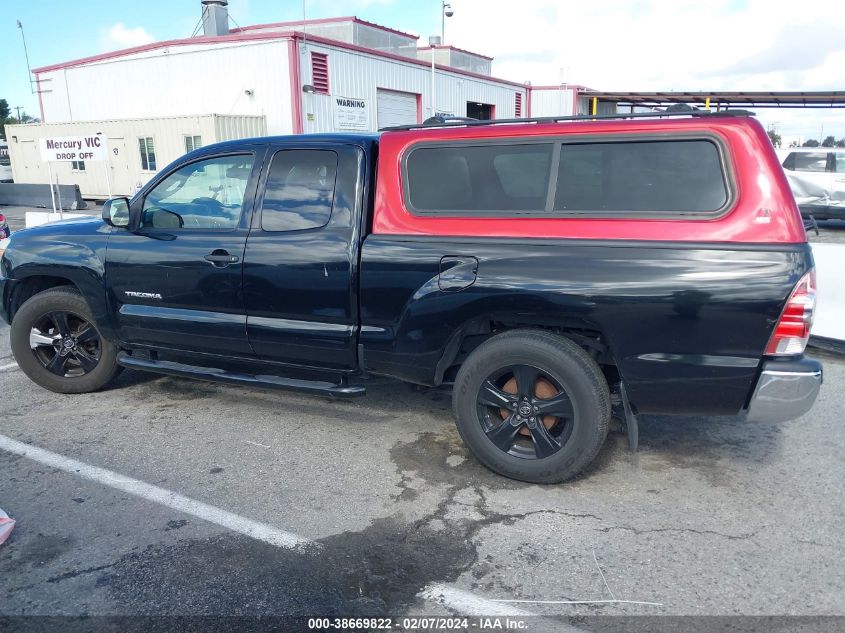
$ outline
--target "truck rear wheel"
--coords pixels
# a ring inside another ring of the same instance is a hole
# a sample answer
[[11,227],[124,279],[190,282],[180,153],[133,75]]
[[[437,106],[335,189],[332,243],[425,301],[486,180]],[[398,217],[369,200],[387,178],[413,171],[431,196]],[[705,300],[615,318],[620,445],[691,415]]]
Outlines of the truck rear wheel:
[[118,348],[102,337],[97,329],[88,305],[78,291],[69,287],[60,287],[41,292],[27,300],[16,313],[11,324],[10,341],[13,354],[20,368],[33,382],[46,389],[60,393],[84,393],[98,390],[115,377],[120,369],[116,361]]
[[453,409],[459,433],[474,455],[488,468],[510,478],[533,483],[556,483],[575,477],[594,460],[606,438],[611,409],[608,385],[598,365],[583,349],[568,339],[548,332],[531,330],[515,330],[491,338],[471,353],[457,373],[453,394]]

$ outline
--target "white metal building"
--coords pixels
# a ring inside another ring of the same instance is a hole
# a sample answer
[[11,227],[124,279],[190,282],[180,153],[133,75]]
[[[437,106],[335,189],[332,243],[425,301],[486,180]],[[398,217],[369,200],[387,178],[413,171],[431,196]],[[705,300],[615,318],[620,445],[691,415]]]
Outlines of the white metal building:
[[582,87],[565,84],[545,86],[530,86],[530,116],[534,117],[553,116],[571,116],[586,112],[586,104],[582,104],[583,99],[578,96]]
[[[184,152],[187,133],[173,121],[202,120],[228,121],[232,116],[251,122],[242,129],[246,135],[265,134],[276,135],[333,131],[371,131],[394,125],[419,123],[434,114],[488,118],[508,118],[528,116],[528,86],[490,76],[492,58],[448,46],[419,47],[417,36],[349,17],[228,28],[227,0],[202,0],[204,36],[159,42],[34,69],[42,123],[17,127],[9,133],[11,146],[61,132],[52,125],[70,125],[62,134],[105,132],[122,143],[128,165],[111,168],[129,172],[128,178],[115,174],[113,193],[131,193],[140,177],[144,182],[156,171],[142,166],[148,138],[158,150],[157,170]],[[38,154],[23,147],[10,147],[16,182],[47,182],[46,169],[37,164]],[[97,178],[65,165],[59,168],[60,183],[79,184],[85,197],[98,197],[106,195]],[[230,136],[226,134],[200,132],[202,145]]]
[[[465,117],[472,104],[488,105],[491,116],[506,118],[523,115],[516,105],[526,100],[526,86],[484,75],[465,68],[436,64],[433,96],[430,48],[416,49],[417,37],[350,17],[239,28],[222,35],[166,41],[35,69],[43,122],[64,122],[213,113],[266,116],[269,135],[351,129],[372,131],[390,124],[417,123],[437,112]],[[450,54],[443,58],[477,69],[490,68],[490,58],[462,51],[460,55]],[[392,100],[394,115],[387,120],[378,120],[380,99]],[[453,53],[452,47],[438,47],[435,62],[445,53]],[[401,96],[405,104],[401,114],[394,111]],[[354,101],[363,112],[355,117],[350,102]]]

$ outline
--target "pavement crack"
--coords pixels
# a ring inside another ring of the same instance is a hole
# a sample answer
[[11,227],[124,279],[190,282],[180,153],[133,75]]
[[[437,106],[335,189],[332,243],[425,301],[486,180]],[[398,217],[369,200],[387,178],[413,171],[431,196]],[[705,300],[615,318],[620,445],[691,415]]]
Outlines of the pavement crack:
[[708,536],[715,536],[731,540],[746,540],[754,538],[757,534],[756,531],[745,534],[728,534],[712,530],[699,530],[692,528],[656,528],[640,529],[629,526],[611,526],[603,528],[597,530],[606,533],[615,530],[619,530],[630,531],[637,535],[652,533],[662,533],[671,532],[690,533]]
[[818,547],[822,547],[829,548],[835,546],[828,544],[819,542],[814,540],[806,539],[795,539],[795,542],[806,545],[810,545]]
[[67,572],[47,579],[46,583],[56,583],[85,574],[96,572],[113,567],[114,563],[111,564]]

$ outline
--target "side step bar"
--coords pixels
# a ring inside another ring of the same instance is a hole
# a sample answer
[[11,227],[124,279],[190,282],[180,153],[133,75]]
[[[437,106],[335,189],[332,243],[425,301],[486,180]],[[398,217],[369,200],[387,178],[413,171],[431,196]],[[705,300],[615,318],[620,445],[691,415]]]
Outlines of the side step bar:
[[119,352],[117,359],[118,364],[127,368],[181,377],[245,386],[253,386],[327,395],[337,397],[352,397],[365,395],[366,391],[365,386],[337,384],[325,381],[306,380],[270,375],[255,375],[229,371],[223,369],[190,365],[171,361],[155,360],[134,357],[124,352]]

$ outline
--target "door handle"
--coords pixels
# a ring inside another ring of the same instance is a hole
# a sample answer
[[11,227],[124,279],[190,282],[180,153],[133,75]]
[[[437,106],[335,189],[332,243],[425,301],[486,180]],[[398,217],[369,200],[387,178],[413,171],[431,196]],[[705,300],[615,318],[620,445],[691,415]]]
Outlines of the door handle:
[[226,251],[222,249],[216,249],[209,254],[204,256],[204,259],[216,267],[224,267],[239,261],[239,257],[231,255]]

